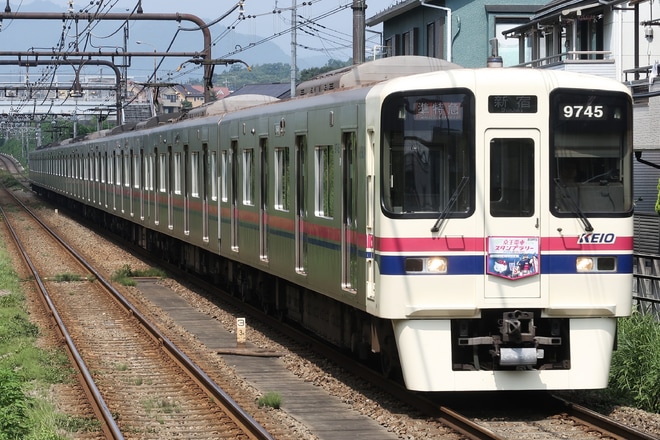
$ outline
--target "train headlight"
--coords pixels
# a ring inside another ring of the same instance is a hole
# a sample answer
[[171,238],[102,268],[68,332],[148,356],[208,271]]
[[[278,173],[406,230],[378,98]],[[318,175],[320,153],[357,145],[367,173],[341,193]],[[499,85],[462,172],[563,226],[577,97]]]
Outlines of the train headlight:
[[617,258],[612,256],[581,256],[576,258],[576,268],[577,272],[616,272],[617,268]]
[[576,258],[576,268],[577,272],[589,272],[593,271],[594,267],[594,259],[591,257],[585,257],[581,256]]
[[447,257],[433,257],[422,258],[416,257],[410,257],[405,259],[405,271],[408,273],[447,273]]
[[447,273],[447,259],[444,257],[429,257],[426,262],[426,268],[428,272],[435,273]]

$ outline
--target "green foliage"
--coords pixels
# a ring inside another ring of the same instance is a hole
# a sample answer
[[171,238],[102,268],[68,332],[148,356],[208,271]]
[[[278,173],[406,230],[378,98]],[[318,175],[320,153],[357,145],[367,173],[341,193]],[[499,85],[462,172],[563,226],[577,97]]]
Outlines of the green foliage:
[[260,407],[267,406],[276,409],[280,409],[282,401],[282,397],[280,393],[276,392],[269,392],[259,398],[257,402]]
[[[291,74],[291,66],[287,63],[269,63],[271,64],[253,65],[249,72],[245,66],[238,64],[234,64],[224,72],[213,76],[213,84],[228,87],[230,90],[235,91],[248,84],[290,83]],[[320,74],[352,64],[351,59],[344,62],[333,59],[329,59],[325,66],[300,70],[299,81],[306,81]]]
[[29,401],[22,389],[21,380],[17,374],[7,369],[0,369],[0,439],[5,439],[22,438],[28,433],[29,429],[26,423],[26,415],[29,405]]
[[610,388],[616,393],[633,403],[636,407],[653,412],[660,412],[660,324],[654,320],[654,316],[635,313],[630,317],[619,319],[618,348],[614,353],[610,373]]
[[166,273],[160,269],[154,268],[150,268],[143,270],[135,270],[130,267],[127,263],[114,273],[111,278],[113,281],[126,286],[135,286],[136,282],[131,278],[140,277],[151,277],[164,278],[166,277]]
[[311,79],[319,75],[324,73],[342,68],[353,64],[351,59],[344,62],[337,60],[333,59],[329,59],[325,66],[305,69],[301,70],[299,78],[300,82],[306,81]]
[[62,274],[57,274],[55,277],[55,281],[58,282],[68,282],[79,281],[83,278],[81,276],[77,274],[68,273],[64,273]]

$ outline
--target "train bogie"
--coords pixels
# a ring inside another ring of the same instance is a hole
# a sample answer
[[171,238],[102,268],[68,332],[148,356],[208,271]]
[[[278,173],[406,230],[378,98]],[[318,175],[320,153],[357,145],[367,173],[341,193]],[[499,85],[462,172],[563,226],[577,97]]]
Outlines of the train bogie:
[[[133,241],[221,284],[239,297],[296,322],[364,359],[378,354],[384,373],[395,375],[399,367],[408,388],[424,391],[604,388],[619,317],[630,314],[632,277],[631,98],[624,86],[602,78],[531,69],[464,69],[416,57],[396,57],[311,83],[300,89],[310,96],[277,102],[259,97],[229,98],[175,121],[148,122],[134,129],[38,150],[31,155],[33,185],[41,191],[75,199],[103,222],[113,215]],[[410,65],[427,67],[430,73],[408,76]],[[386,79],[375,81],[379,68]],[[336,92],[315,94],[326,87]]]

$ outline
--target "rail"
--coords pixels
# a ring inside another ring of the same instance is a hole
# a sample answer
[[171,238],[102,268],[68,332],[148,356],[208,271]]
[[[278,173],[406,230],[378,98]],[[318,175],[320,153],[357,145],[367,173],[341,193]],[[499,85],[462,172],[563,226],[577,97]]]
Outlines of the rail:
[[632,288],[633,292],[633,305],[641,314],[652,314],[656,320],[660,322],[660,255],[644,254],[633,254],[633,271],[634,279]]

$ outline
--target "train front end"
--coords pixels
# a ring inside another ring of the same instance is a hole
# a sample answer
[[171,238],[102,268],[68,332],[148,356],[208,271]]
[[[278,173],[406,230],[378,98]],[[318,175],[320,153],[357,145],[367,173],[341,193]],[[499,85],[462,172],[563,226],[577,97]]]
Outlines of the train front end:
[[373,246],[375,262],[374,288],[367,300],[368,312],[392,322],[404,379],[408,389],[430,391],[606,388],[618,317],[630,315],[632,276],[632,107],[630,95],[624,85],[602,78],[531,69],[486,69],[448,71],[395,80],[383,86],[368,104],[378,107],[380,146],[375,153],[380,182]]

